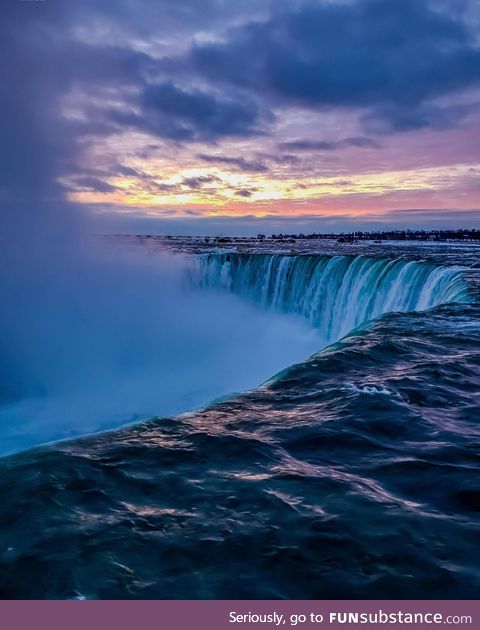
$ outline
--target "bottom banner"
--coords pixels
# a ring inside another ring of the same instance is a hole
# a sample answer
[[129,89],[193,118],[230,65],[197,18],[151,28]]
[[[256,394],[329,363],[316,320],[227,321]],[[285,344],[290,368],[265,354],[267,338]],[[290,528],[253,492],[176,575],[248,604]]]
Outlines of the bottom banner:
[[51,630],[90,630],[115,628],[115,630],[157,630],[220,630],[275,629],[350,628],[358,626],[364,628],[390,628],[402,626],[418,629],[431,628],[440,625],[477,630],[480,626],[480,601],[427,601],[413,600],[396,601],[320,600],[316,601],[242,600],[197,600],[179,601],[0,601],[1,627],[11,630],[29,630],[35,628],[47,628]]

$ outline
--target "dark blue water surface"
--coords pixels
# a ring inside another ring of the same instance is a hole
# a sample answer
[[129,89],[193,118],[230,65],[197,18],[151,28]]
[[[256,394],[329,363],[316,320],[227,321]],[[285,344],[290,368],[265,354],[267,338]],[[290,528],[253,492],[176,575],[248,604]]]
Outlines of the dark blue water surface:
[[422,311],[384,313],[302,363],[292,366],[260,388],[179,418],[158,418],[129,428],[44,447],[0,460],[0,593],[3,598],[414,598],[477,598],[480,592],[480,314],[475,253],[464,259],[469,302],[450,302]]

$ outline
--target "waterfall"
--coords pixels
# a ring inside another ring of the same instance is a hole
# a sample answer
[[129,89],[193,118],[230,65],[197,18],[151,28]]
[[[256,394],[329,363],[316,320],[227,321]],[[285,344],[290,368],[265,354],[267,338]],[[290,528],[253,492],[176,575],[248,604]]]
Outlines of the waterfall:
[[468,290],[463,278],[462,269],[458,267],[438,266],[430,263],[399,259],[393,260],[381,259],[364,256],[338,256],[311,255],[293,256],[270,254],[247,254],[225,253],[199,256],[196,280],[201,286],[228,291],[260,304],[264,307],[297,314],[305,318],[325,335],[326,343],[340,338],[357,326],[386,312],[424,310],[445,302],[458,301],[468,301]]

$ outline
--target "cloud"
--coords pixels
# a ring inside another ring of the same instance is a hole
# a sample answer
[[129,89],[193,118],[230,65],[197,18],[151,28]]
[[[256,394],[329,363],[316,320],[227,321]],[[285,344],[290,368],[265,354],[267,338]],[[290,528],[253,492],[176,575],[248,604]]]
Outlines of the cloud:
[[212,184],[221,182],[221,179],[215,176],[208,175],[206,176],[200,176],[184,178],[182,182],[183,186],[189,189],[197,190],[208,184]]
[[[106,5],[90,0],[80,3],[8,3],[0,24],[0,52],[5,73],[0,96],[2,116],[0,171],[0,195],[3,200],[21,199],[33,215],[41,198],[46,204],[63,203],[70,182],[98,192],[110,192],[112,176],[135,178],[133,191],[183,193],[215,182],[161,182],[168,177],[147,166],[143,173],[139,156],[153,164],[171,161],[179,171],[194,164],[194,156],[206,164],[224,165],[246,173],[269,173],[273,181],[292,174],[301,177],[327,167],[308,156],[309,151],[339,151],[348,147],[379,150],[379,161],[389,153],[368,135],[417,130],[426,127],[446,130],[473,109],[454,101],[452,95],[479,82],[480,67],[478,45],[470,33],[471,11],[452,11],[450,2],[420,0],[294,1],[246,0],[240,4],[219,0],[180,0],[176,2],[146,0],[141,11],[128,0],[113,0]],[[348,173],[360,165],[361,156],[331,155],[332,170]],[[327,121],[324,141],[321,112],[328,107],[340,112],[345,128],[333,117]],[[162,138],[164,142],[133,133],[114,140],[105,151],[104,137],[131,130]],[[365,130],[353,131],[359,117]],[[198,141],[215,147],[186,146]],[[367,155],[369,167],[376,160],[372,152]],[[282,148],[299,152],[299,156],[282,152]],[[449,96],[441,105],[437,97]],[[266,129],[273,134],[264,139]]]
[[236,168],[241,171],[258,173],[263,172],[267,172],[269,169],[263,162],[247,160],[241,157],[234,157],[219,155],[198,154],[197,157],[203,161],[215,164],[225,164]]
[[3,64],[2,88],[0,92],[1,126],[0,188],[5,198],[11,201],[31,202],[41,197],[51,201],[62,199],[66,189],[58,181],[62,176],[80,173],[85,145],[78,142],[88,137],[108,134],[114,132],[114,127],[99,116],[93,105],[84,118],[68,116],[65,110],[65,98],[72,90],[84,86],[100,91],[105,85],[119,92],[140,82],[151,61],[148,55],[128,49],[100,45],[93,47],[73,39],[66,25],[68,21],[64,11],[54,11],[51,3],[26,3],[14,2],[4,10],[0,24],[0,54]]
[[[197,44],[188,56],[193,69],[212,81],[226,83],[265,94],[275,103],[314,108],[337,107],[368,108],[394,130],[435,125],[440,115],[444,123],[453,122],[464,113],[458,109],[449,111],[450,121],[441,109],[430,108],[427,116],[425,104],[438,97],[470,87],[480,82],[480,51],[461,16],[437,10],[433,2],[425,0],[364,0],[351,3],[291,3],[293,8],[276,12],[267,20],[256,21],[231,31],[222,41]],[[411,122],[406,126],[403,121],[407,113]]]
[[[63,202],[68,189],[62,182],[72,181],[72,176],[90,176],[85,154],[91,144],[100,138],[132,128],[176,141],[215,141],[223,137],[246,137],[258,132],[259,112],[253,99],[240,99],[207,89],[177,87],[170,79],[153,82],[159,71],[159,59],[134,48],[131,40],[115,38],[111,34],[129,31],[132,36],[152,29],[146,15],[161,15],[169,2],[148,2],[144,12],[133,9],[127,0],[113,0],[106,9],[90,1],[65,5],[53,3],[10,3],[2,13],[0,28],[0,52],[4,72],[0,101],[2,116],[0,139],[2,150],[0,161],[0,195],[5,200],[35,206],[40,198],[53,202]],[[170,21],[194,29],[201,14],[210,16],[219,7],[216,0],[203,3],[203,12],[193,1],[181,0],[168,11]],[[92,24],[108,26],[107,35],[99,42]],[[91,181],[94,190],[107,192],[107,184]],[[135,177],[123,167],[118,174]]]
[[307,151],[333,151],[349,147],[364,148],[372,148],[376,149],[381,147],[379,143],[369,138],[358,136],[360,137],[353,137],[338,141],[320,141],[301,139],[280,143],[279,147],[286,150]]
[[246,137],[259,133],[257,126],[259,115],[258,109],[252,100],[237,100],[205,90],[179,87],[169,80],[158,84],[146,84],[143,88],[139,101],[132,104],[141,110],[111,109],[108,114],[110,120],[119,125],[127,127],[133,127],[145,132],[180,142],[191,141],[213,141],[223,137],[234,136]]
[[83,176],[75,178],[75,186],[80,189],[87,190],[105,193],[117,191],[116,187],[111,185],[99,178],[90,176]]
[[235,192],[235,195],[246,198],[252,197],[253,191],[248,189],[240,189]]
[[388,133],[393,130],[398,132],[413,131],[428,127],[436,129],[448,129],[452,127],[460,120],[473,111],[474,105],[455,105],[441,106],[430,103],[422,103],[411,109],[391,103],[380,106],[363,116],[363,122],[366,129],[373,133]]
[[131,177],[140,177],[144,175],[144,174],[139,172],[138,170],[128,166],[121,164],[117,164],[119,165],[115,165],[115,169],[114,173],[117,173],[124,176]]

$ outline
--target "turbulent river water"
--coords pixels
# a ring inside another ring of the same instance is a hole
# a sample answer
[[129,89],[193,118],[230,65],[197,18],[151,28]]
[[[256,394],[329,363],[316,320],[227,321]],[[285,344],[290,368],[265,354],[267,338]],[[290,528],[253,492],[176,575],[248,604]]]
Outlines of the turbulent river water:
[[271,312],[294,313],[319,331],[324,349],[302,362],[290,366],[255,389],[175,418],[157,418],[123,429],[41,447],[0,460],[0,595],[9,598],[473,598],[479,594],[480,494],[479,464],[480,426],[480,306],[478,288],[479,262],[476,248],[448,252],[426,251],[312,254],[210,252],[197,254],[188,272],[189,284],[219,293],[232,293]]

